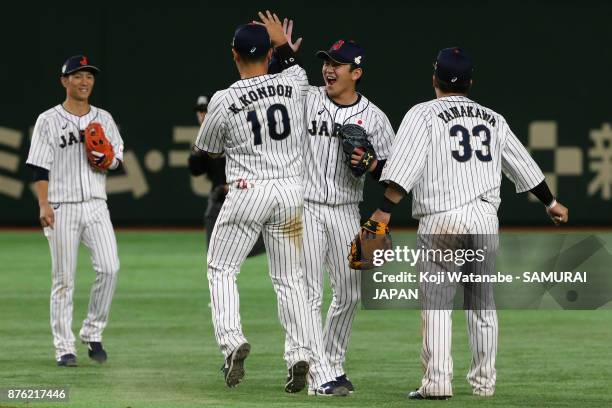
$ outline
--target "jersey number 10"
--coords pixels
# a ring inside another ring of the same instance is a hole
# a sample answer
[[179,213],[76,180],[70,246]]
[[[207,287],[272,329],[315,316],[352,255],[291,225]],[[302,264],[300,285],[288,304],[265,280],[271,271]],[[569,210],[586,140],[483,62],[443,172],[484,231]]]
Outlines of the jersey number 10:
[[[450,136],[460,136],[459,144],[462,148],[462,155],[460,150],[452,150],[452,157],[459,162],[465,162],[471,159],[473,151],[470,141],[470,132],[464,127],[460,125],[454,125],[450,130]],[[480,161],[487,162],[492,160],[490,148],[491,136],[490,130],[485,125],[478,125],[472,128],[471,135],[481,138],[481,149],[475,151],[476,156]]]
[[[272,104],[267,110],[266,114],[267,118],[268,130],[270,137],[275,140],[284,140],[291,132],[290,122],[287,109],[283,104]],[[255,110],[247,112],[247,121],[250,122],[252,130],[254,134],[254,145],[262,145],[261,126]],[[282,127],[282,131],[278,132],[277,127],[278,122],[275,116],[276,112],[280,112]]]

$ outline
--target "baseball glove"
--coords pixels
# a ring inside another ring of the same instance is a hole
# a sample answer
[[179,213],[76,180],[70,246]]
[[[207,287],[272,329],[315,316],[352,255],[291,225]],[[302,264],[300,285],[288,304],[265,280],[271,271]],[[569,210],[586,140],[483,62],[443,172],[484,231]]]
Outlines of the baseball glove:
[[386,250],[392,248],[391,238],[388,227],[385,223],[376,222],[369,218],[361,227],[361,229],[351,243],[351,248],[348,257],[349,267],[353,269],[364,270],[375,268],[373,261],[375,250]]
[[[368,140],[366,130],[361,126],[354,124],[346,124],[341,127],[339,132],[342,139],[342,146],[345,156],[345,160],[352,172],[357,177],[361,177],[368,169],[376,158],[376,154],[372,145]],[[359,162],[354,166],[351,162],[351,157],[353,153],[360,153],[364,152]]]
[[85,143],[88,161],[94,169],[104,171],[108,169],[111,165],[115,156],[112,146],[105,134],[101,124],[97,122],[91,122],[85,130]]

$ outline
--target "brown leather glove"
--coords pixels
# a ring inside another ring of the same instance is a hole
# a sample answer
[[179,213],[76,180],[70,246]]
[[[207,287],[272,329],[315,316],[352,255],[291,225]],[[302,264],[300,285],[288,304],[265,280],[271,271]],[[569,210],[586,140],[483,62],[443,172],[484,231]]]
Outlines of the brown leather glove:
[[350,269],[366,270],[374,268],[373,259],[375,250],[384,250],[391,249],[392,245],[391,238],[387,224],[376,222],[369,218],[361,227],[361,229],[351,243],[351,249],[348,258]]

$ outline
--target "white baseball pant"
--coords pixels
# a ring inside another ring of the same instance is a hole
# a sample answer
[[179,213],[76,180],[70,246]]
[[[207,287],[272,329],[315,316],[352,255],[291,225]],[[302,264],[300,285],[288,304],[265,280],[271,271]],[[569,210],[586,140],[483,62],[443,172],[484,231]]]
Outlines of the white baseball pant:
[[101,199],[93,199],[85,202],[73,203],[53,203],[55,222],[53,229],[47,227],[43,230],[50,246],[52,263],[52,288],[50,306],[50,320],[54,342],[56,359],[65,354],[76,354],[75,339],[72,331],[73,305],[73,296],[79,244],[81,240],[89,250],[96,277],[92,287],[87,315],[80,331],[80,337],[83,342],[101,341],[103,331],[107,324],[112,300],[116,285],[119,262],[116,240],[106,201]]
[[[314,342],[316,355],[322,356],[319,362],[311,367],[309,384],[311,389],[320,386],[324,378],[329,378],[328,371],[330,367],[333,379],[345,373],[343,366],[356,312],[360,299],[360,272],[349,268],[347,256],[350,251],[350,244],[360,227],[360,215],[357,204],[332,205],[322,204],[306,201],[304,209],[304,225],[303,262],[309,305],[315,317],[315,336],[323,338]],[[322,316],[321,312],[323,296],[324,269],[328,269],[332,290],[332,300],[328,310],[324,326],[321,320]]]
[[282,179],[278,180],[262,180],[251,183],[243,181],[232,184],[215,225],[207,258],[208,268],[208,279],[211,298],[211,306],[215,337],[226,359],[236,347],[247,341],[242,330],[239,311],[239,297],[236,279],[242,264],[261,233],[267,250],[270,276],[277,296],[279,319],[289,340],[284,355],[288,367],[299,361],[311,361],[312,354],[311,337],[313,330],[313,318],[308,308],[300,259],[302,240],[303,189],[299,179]]
[[[425,396],[452,396],[453,361],[451,355],[452,329],[452,301],[456,285],[421,285],[423,297],[438,297],[434,301],[444,303],[446,298],[451,299],[448,308],[422,308],[422,327],[423,341],[421,357],[424,374],[419,392]],[[479,199],[456,210],[425,216],[420,219],[418,231],[417,247],[429,246],[428,240],[460,234],[461,238],[470,237],[481,247],[478,242],[486,247],[487,260],[480,266],[490,273],[495,265],[495,257],[498,247],[498,227],[497,208],[492,204]],[[492,396],[495,390],[496,374],[495,363],[498,339],[498,320],[491,291],[486,291],[485,300],[491,307],[472,309],[466,309],[469,342],[472,353],[472,360],[467,379],[473,389],[474,394],[482,396]],[[419,262],[417,271],[432,271],[438,266],[428,262]]]

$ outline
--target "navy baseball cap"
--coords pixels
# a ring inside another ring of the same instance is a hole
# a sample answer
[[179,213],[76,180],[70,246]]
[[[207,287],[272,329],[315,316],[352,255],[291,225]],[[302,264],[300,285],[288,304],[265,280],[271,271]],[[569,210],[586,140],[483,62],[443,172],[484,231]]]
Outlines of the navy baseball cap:
[[71,74],[80,70],[87,70],[93,73],[93,74],[97,74],[100,70],[95,66],[90,64],[87,56],[83,55],[74,55],[76,56],[69,57],[62,66],[61,71],[62,76]]
[[251,23],[249,23],[238,27],[235,32],[231,46],[241,55],[249,55],[253,57],[260,57],[265,55],[271,47],[271,41],[268,33],[265,27]]
[[468,85],[472,77],[474,66],[471,58],[465,51],[458,47],[444,48],[439,52],[434,63],[434,72],[437,78],[449,84]]
[[361,69],[364,62],[364,49],[352,40],[347,41],[342,39],[335,42],[328,51],[319,51],[315,54],[320,58],[326,60],[331,60],[341,64],[353,64],[357,67]]

